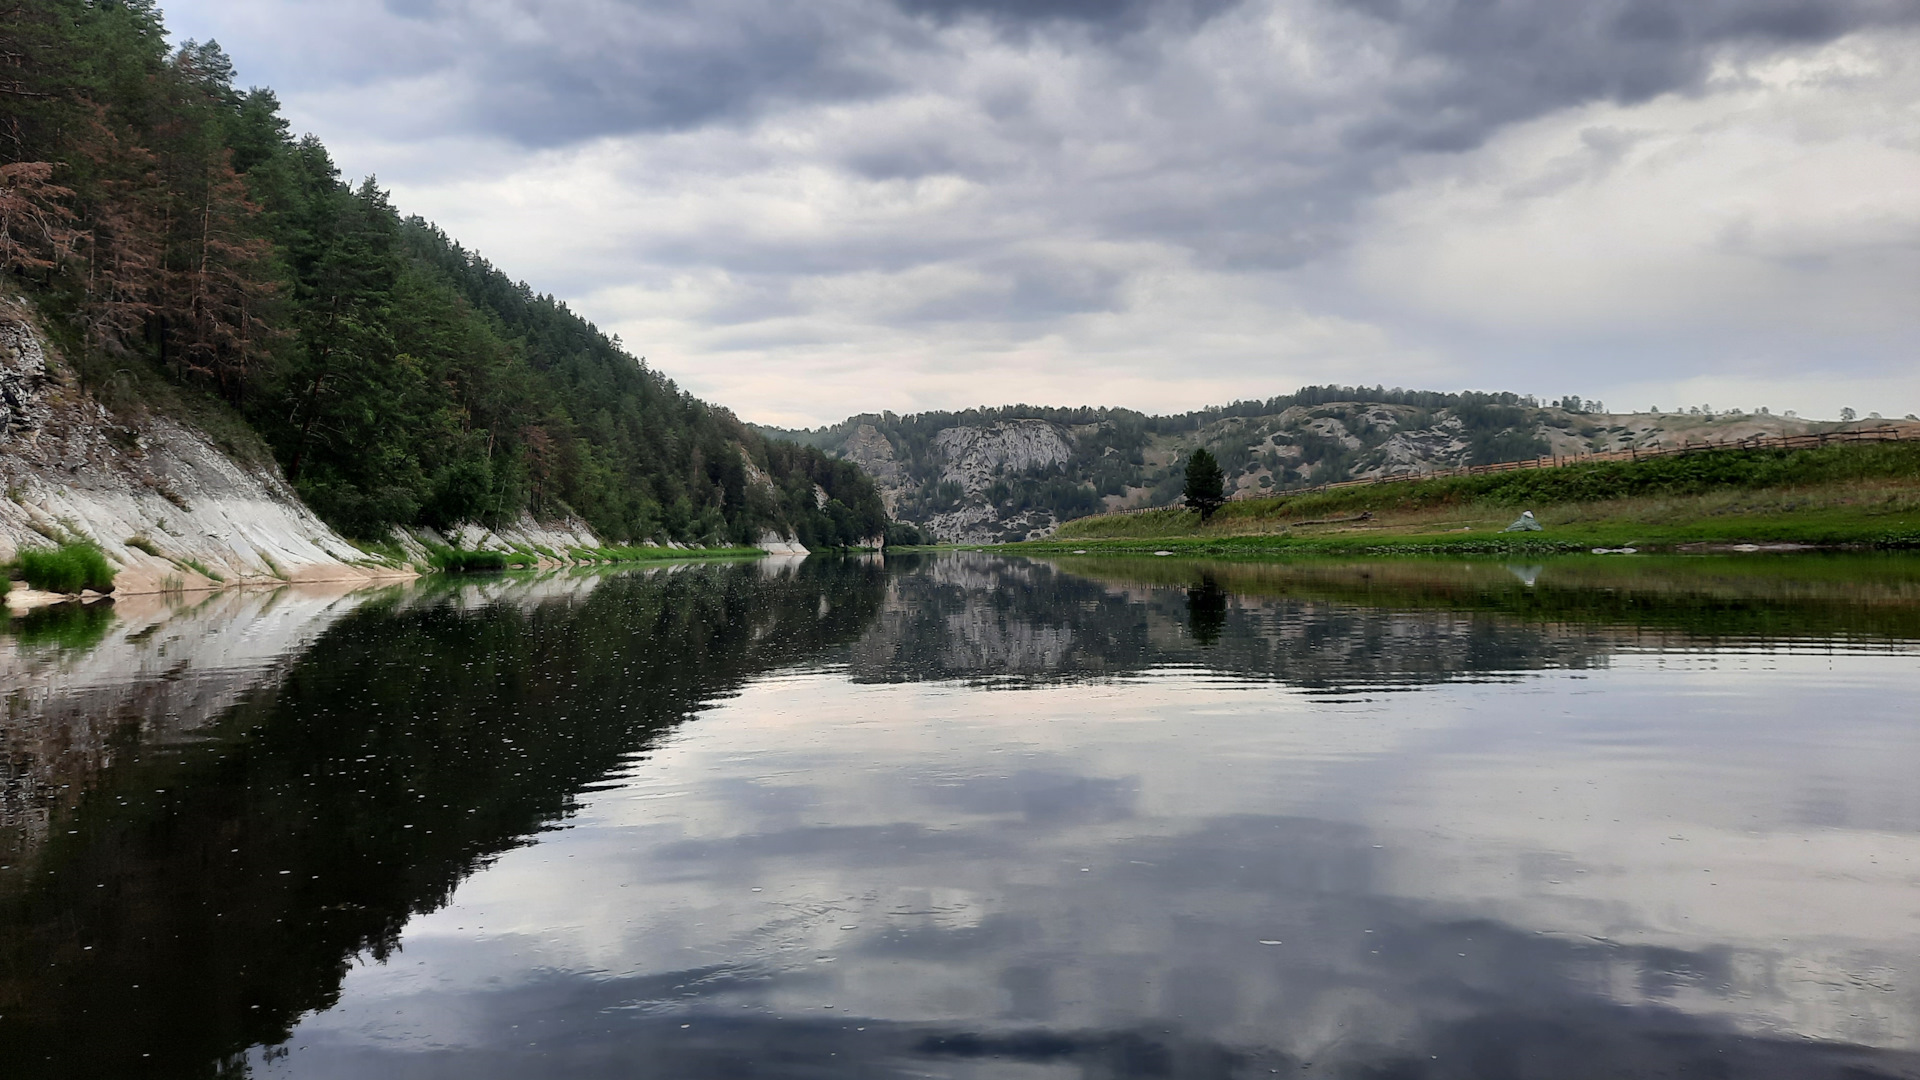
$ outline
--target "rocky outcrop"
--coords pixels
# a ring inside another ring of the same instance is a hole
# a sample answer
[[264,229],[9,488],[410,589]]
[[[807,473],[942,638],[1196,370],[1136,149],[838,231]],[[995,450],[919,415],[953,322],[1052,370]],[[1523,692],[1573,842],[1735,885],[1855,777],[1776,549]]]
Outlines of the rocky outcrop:
[[1000,516],[996,509],[983,503],[960,506],[954,510],[933,515],[925,522],[926,529],[935,539],[950,543],[993,543],[998,539]]
[[1449,468],[1465,462],[1469,444],[1457,431],[1449,431],[1436,428],[1417,432],[1402,431],[1393,433],[1381,446],[1382,459],[1375,475],[1409,475]]
[[1058,527],[1058,520],[1051,514],[1044,511],[1029,511],[1008,515],[1000,508],[976,501],[948,512],[931,515],[925,524],[926,530],[941,542],[965,544],[985,544],[1044,538]]
[[761,535],[755,545],[771,555],[790,556],[794,555],[801,556],[809,554],[809,550],[797,540],[783,537],[769,529]]
[[[1018,420],[983,426],[956,426],[940,430],[930,444],[940,468],[935,483],[959,486],[958,499],[948,509],[929,515],[919,522],[932,539],[952,543],[989,543],[1046,536],[1058,525],[1053,514],[1045,512],[1012,512],[989,501],[986,494],[996,480],[1065,464],[1072,455],[1072,446],[1056,426],[1041,420]],[[898,514],[902,501],[914,491],[916,483],[889,440],[871,424],[863,423],[854,428],[839,453],[873,475],[890,515]]]
[[0,300],[0,486],[0,560],[11,559],[19,549],[84,538],[97,544],[116,567],[119,593],[207,589],[233,583],[364,582],[413,574],[360,550],[325,525],[300,502],[268,459],[246,464],[214,444],[205,433],[164,415],[117,417],[81,391],[48,348],[30,309],[20,301]]
[[1072,454],[1072,448],[1053,425],[1041,420],[1018,420],[998,423],[985,427],[958,426],[944,429],[935,436],[932,444],[944,459],[941,481],[959,483],[969,495],[981,491],[1003,474],[1065,464]]
[[892,443],[870,423],[862,423],[855,428],[842,449],[842,456],[858,465],[874,479],[889,516],[894,515],[900,495],[912,484],[906,471],[897,458]]
[[597,549],[603,544],[586,523],[576,518],[568,518],[553,522],[540,522],[525,514],[518,519],[495,530],[474,522],[443,531],[426,528],[396,529],[393,539],[409,561],[419,565],[427,565],[433,557],[435,547],[534,555],[536,564],[542,567],[569,565],[576,561],[570,554],[576,549]]
[[1363,445],[1361,440],[1355,436],[1340,418],[1322,416],[1310,420],[1302,426],[1307,433],[1323,438],[1332,439],[1348,450],[1356,449]]
[[0,449],[37,443],[37,433],[45,429],[52,417],[56,382],[48,367],[43,346],[30,324],[21,319],[6,317],[11,314],[0,308]]

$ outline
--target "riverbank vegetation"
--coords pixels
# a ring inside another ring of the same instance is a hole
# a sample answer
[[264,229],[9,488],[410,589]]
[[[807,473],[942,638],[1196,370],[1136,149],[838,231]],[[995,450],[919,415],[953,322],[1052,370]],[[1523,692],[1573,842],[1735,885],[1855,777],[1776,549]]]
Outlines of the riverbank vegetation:
[[[1920,442],[1832,446],[1805,450],[1726,450],[1657,458],[1371,485],[1228,503],[1204,523],[1196,511],[1170,509],[1069,521],[1052,539],[1018,546],[1030,549],[1170,550],[1252,554],[1271,550],[1491,552],[1555,551],[1599,547],[1677,547],[1693,544],[1800,544],[1818,546],[1920,547]],[[1500,531],[1523,510],[1533,510],[1544,531],[1508,534]]]
[[[20,551],[0,578],[18,577],[32,588],[50,593],[75,594],[88,590],[100,593],[111,593],[114,588],[115,572],[99,549],[90,543],[75,541],[61,544],[58,548],[27,548]],[[5,595],[5,589],[0,587],[0,595]]]
[[739,545],[704,548],[683,548],[621,545],[596,547],[569,547],[563,554],[550,549],[518,546],[508,550],[480,550],[443,547],[430,548],[429,567],[441,573],[475,573],[500,572],[512,569],[535,569],[546,563],[585,566],[763,557],[766,553],[763,549]]
[[10,58],[0,100],[0,290],[28,294],[52,323],[65,362],[112,408],[184,415],[240,456],[271,453],[304,500],[346,536],[380,540],[397,527],[578,516],[609,542],[751,543],[769,529],[816,547],[851,545],[883,533],[887,517],[871,481],[853,465],[756,434],[727,411],[696,399],[556,298],[516,281],[421,218],[403,217],[373,179],[350,185],[319,139],[293,135],[271,90],[237,88],[231,61],[210,41],[171,49],[151,0],[36,0],[0,18],[0,54]]

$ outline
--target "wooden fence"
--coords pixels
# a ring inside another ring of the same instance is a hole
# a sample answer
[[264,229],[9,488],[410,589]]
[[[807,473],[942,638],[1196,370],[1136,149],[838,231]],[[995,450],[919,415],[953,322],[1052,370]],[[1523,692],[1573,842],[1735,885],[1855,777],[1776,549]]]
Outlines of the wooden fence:
[[[1742,439],[1686,441],[1678,445],[1586,453],[1566,456],[1548,455],[1532,459],[1387,475],[1267,492],[1232,495],[1228,501],[1267,499],[1374,485],[1604,462],[1644,460],[1679,455],[1732,450],[1810,449],[1839,444],[1897,441],[1920,441],[1920,424],[1799,435],[1773,436],[1758,435]],[[1096,516],[1121,516],[1175,508],[1177,504],[1110,511]]]

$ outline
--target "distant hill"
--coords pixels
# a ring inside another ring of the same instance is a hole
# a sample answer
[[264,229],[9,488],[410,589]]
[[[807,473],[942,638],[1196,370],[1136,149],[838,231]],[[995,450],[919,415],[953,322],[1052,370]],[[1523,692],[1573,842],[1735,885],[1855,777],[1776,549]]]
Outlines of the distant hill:
[[1320,385],[1274,398],[1162,417],[1119,409],[1016,406],[910,415],[866,414],[814,430],[757,429],[771,438],[791,440],[858,464],[874,478],[893,518],[918,526],[928,539],[972,544],[1042,537],[1065,521],[1115,509],[1170,505],[1181,497],[1184,459],[1202,445],[1220,459],[1233,495],[1246,496],[1357,478],[1416,474],[1458,466],[1605,450],[1822,430],[1838,426],[1765,413],[1609,413],[1601,403],[1569,398],[1549,404],[1511,393],[1450,393]]

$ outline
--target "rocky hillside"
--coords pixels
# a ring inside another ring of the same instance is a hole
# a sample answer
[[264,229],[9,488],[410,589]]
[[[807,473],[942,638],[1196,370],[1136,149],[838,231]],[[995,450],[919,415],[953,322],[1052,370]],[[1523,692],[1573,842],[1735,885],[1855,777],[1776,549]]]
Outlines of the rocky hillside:
[[216,445],[206,433],[174,417],[151,411],[115,416],[81,389],[71,371],[52,354],[29,307],[19,301],[0,300],[0,485],[0,562],[11,558],[19,548],[82,539],[97,543],[115,566],[121,591],[147,592],[211,587],[221,582],[366,581],[411,573],[372,559],[326,526],[293,494],[263,451],[257,464]]
[[[604,539],[576,516],[537,521],[528,513],[490,528],[470,521],[445,528],[397,527],[375,544],[349,542],[300,500],[269,452],[239,418],[215,402],[174,395],[140,408],[109,410],[83,387],[27,302],[0,294],[0,549],[0,565],[22,550],[80,540],[99,546],[115,572],[118,595],[191,592],[238,584],[365,583],[409,577],[432,561],[437,548],[541,554],[540,565],[565,565],[579,549],[600,550]],[[756,540],[771,552],[806,553],[806,547],[768,528]],[[771,491],[771,481],[738,449],[748,483]],[[27,607],[48,599],[21,589],[9,593],[7,603]],[[829,504],[823,488],[812,495],[817,504]]]
[[1207,446],[1226,470],[1231,493],[1243,497],[1351,479],[1422,473],[1469,464],[1823,430],[1843,426],[1766,413],[1693,409],[1682,412],[1610,413],[1600,403],[1568,398],[1550,405],[1513,394],[1452,394],[1344,387],[1308,387],[1293,395],[1173,416],[1151,416],[1121,409],[1047,409],[1022,406],[955,413],[861,415],[825,429],[765,432],[813,446],[863,467],[878,483],[890,514],[943,542],[980,543],[1038,538],[1066,520],[1115,509],[1170,505],[1181,496],[1184,460],[1196,447]]

